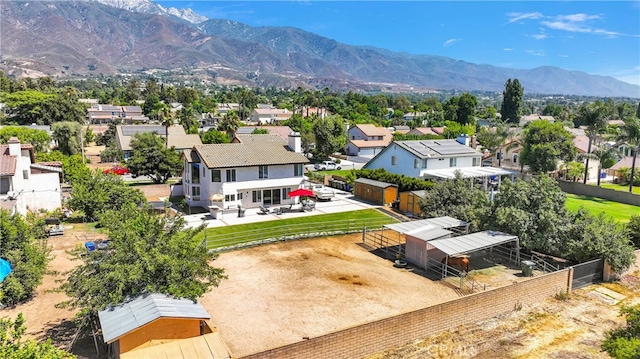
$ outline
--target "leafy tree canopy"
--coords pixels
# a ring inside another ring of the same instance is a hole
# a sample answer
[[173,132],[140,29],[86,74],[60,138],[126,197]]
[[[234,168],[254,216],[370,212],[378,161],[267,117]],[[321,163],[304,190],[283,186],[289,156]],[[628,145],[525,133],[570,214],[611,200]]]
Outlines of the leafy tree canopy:
[[82,128],[80,124],[76,122],[58,122],[52,125],[51,128],[53,132],[53,138],[57,144],[57,149],[65,155],[73,155],[81,152],[81,142]]
[[127,168],[135,175],[142,176],[140,175],[148,176],[156,183],[166,183],[169,178],[179,175],[182,170],[183,163],[177,151],[173,148],[168,148],[164,147],[164,141],[161,137],[154,133],[137,133],[131,141],[131,146],[133,150],[133,154],[127,163]]
[[43,243],[38,242],[35,238],[36,230],[20,215],[11,215],[7,210],[0,210],[0,258],[6,259],[12,266],[13,272],[0,283],[0,302],[9,305],[14,305],[30,298],[36,288],[42,281],[49,258],[49,248]]
[[635,359],[640,357],[640,305],[623,306],[619,312],[626,318],[626,326],[610,331],[607,335],[601,347],[605,351],[614,359]]
[[52,344],[50,339],[42,343],[39,343],[33,340],[21,340],[26,330],[24,317],[21,312],[16,318],[15,321],[10,318],[0,318],[0,357],[6,359],[68,359],[75,358],[75,356],[63,350],[57,348]]
[[82,211],[90,222],[98,219],[100,214],[109,210],[119,210],[129,203],[133,203],[137,205],[147,202],[142,192],[125,184],[122,179],[115,175],[106,175],[98,171],[93,171],[90,176],[81,179],[73,183],[72,190],[72,196],[68,201],[69,207],[77,211]]
[[[130,203],[117,210],[106,211],[101,217],[100,222],[107,230],[110,238],[108,251],[94,251],[84,256],[78,256],[83,261],[81,265],[70,271],[67,282],[62,285],[62,289],[71,299],[63,304],[71,307],[83,309],[80,313],[94,315],[111,304],[117,305],[129,298],[133,298],[146,293],[160,293],[195,300],[214,287],[224,278],[224,271],[209,265],[216,255],[207,251],[205,245],[195,236],[204,228],[185,229],[185,221],[180,217],[170,219],[141,209],[134,204]],[[84,253],[83,248],[78,248],[76,254]]]
[[215,129],[210,129],[205,132],[200,134],[201,140],[203,144],[211,144],[226,143],[230,143],[229,137],[226,133],[219,131]]
[[573,135],[565,129],[561,123],[553,123],[543,120],[537,120],[531,122],[524,132],[523,139],[523,147],[520,158],[522,163],[528,166],[535,173],[545,173],[556,170],[557,164],[559,160],[570,161],[575,158],[576,150],[572,142]]
[[489,210],[489,199],[486,192],[474,186],[470,186],[470,179],[463,179],[461,174],[458,170],[454,179],[445,181],[438,181],[434,183],[432,188],[425,193],[419,204],[421,211],[429,217],[449,216],[460,219],[471,224],[472,229],[480,229]]
[[333,115],[334,116],[326,116],[323,118],[318,118],[313,124],[313,131],[315,138],[317,155],[321,158],[326,158],[331,154],[344,148],[347,138],[344,121],[342,117]]
[[33,145],[36,152],[43,152],[48,150],[51,139],[45,130],[32,129],[27,127],[17,126],[5,126],[0,129],[0,143],[6,144],[11,137],[17,137],[21,143],[29,143]]
[[37,153],[36,156],[37,161],[42,162],[48,162],[57,161],[62,162],[63,174],[63,181],[72,185],[79,181],[90,177],[91,171],[83,161],[81,155],[77,154],[69,156],[65,155],[61,152],[56,150],[48,153]]
[[524,89],[517,78],[513,80],[509,79],[505,84],[505,88],[503,92],[503,99],[500,111],[502,119],[508,123],[519,124],[523,111],[523,99]]

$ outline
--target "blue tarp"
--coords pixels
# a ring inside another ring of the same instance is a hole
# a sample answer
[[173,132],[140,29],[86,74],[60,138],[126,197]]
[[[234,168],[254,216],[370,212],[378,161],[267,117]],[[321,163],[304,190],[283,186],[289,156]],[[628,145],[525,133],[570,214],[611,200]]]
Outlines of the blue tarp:
[[0,282],[2,282],[12,271],[13,270],[9,262],[1,258],[0,259]]

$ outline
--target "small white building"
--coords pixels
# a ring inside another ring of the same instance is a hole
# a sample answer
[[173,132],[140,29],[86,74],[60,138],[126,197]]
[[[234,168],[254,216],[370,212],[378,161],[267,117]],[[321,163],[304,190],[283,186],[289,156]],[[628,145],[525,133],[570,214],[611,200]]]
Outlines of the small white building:
[[41,210],[52,211],[61,207],[62,201],[60,179],[62,172],[61,164],[53,163],[35,163],[34,147],[30,144],[22,144],[14,137],[9,140],[7,145],[0,145],[0,208],[24,215],[29,211],[33,212]]
[[274,109],[272,108],[264,109],[259,108],[252,111],[250,120],[255,123],[262,124],[273,124],[290,119],[293,114],[292,112],[286,109]]

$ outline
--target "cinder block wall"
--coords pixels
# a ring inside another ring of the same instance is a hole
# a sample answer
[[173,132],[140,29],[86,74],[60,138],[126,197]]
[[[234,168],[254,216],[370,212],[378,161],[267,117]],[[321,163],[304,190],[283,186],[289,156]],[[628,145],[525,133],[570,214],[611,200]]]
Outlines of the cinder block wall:
[[633,205],[640,206],[640,195],[630,193],[591,185],[586,185],[582,183],[561,181],[557,181],[562,191],[573,194],[589,196],[607,199],[613,201]]
[[281,347],[243,357],[249,359],[294,358],[302,359],[331,358],[357,358],[445,331],[461,325],[472,323],[515,310],[523,306],[540,302],[561,292],[570,290],[571,275],[570,268],[511,285],[477,293],[444,303],[373,322]]

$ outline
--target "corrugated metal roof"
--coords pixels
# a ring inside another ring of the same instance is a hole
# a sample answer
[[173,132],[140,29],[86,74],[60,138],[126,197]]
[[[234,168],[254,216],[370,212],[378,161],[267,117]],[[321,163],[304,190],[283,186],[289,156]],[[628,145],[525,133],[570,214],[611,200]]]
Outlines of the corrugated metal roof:
[[125,334],[132,331],[157,319],[166,317],[177,318],[210,319],[209,315],[203,307],[199,304],[187,299],[175,299],[163,294],[150,294],[150,295],[139,297],[131,301],[99,312],[98,314],[102,330],[105,343],[110,343],[116,340]]
[[425,241],[429,241],[446,236],[453,234],[453,232],[439,227],[434,227],[436,228],[432,228],[407,232],[405,234],[419,239]]
[[386,225],[384,227],[395,231],[401,233],[419,232],[419,231],[437,228],[441,228],[445,229],[465,226],[468,224],[461,220],[447,216],[439,217],[414,221],[398,223]]
[[301,164],[310,162],[303,154],[291,151],[288,147],[288,142],[277,135],[263,134],[261,135],[237,135],[241,143],[197,145],[193,148],[203,160],[205,164],[208,168],[226,168],[268,165]]
[[440,239],[429,241],[429,244],[440,250],[449,256],[453,255],[469,253],[491,247],[500,244],[516,240],[519,237],[509,234],[496,231],[484,231],[456,237]]
[[386,188],[387,187],[398,187],[398,185],[384,182],[370,179],[363,178],[359,178],[355,180],[355,183],[359,183],[371,185],[373,186]]

